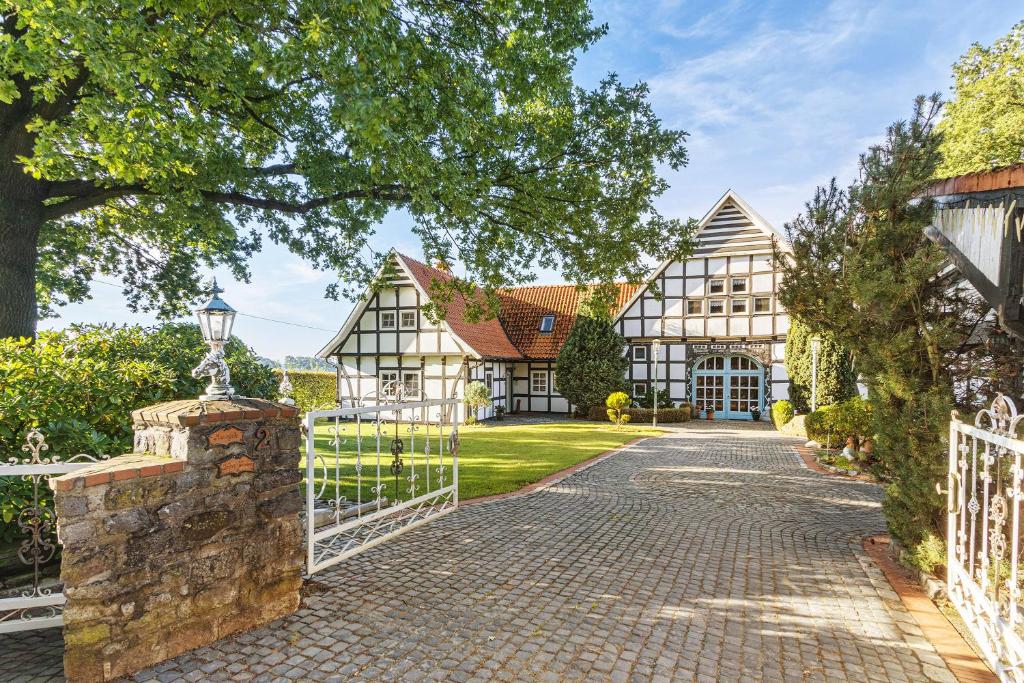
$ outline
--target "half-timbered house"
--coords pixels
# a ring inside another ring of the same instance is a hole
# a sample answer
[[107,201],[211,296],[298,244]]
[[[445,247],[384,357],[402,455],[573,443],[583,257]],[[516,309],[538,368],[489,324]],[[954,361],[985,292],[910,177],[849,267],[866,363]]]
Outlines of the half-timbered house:
[[[724,194],[698,224],[696,249],[688,259],[665,262],[655,270],[647,286],[634,294],[617,316],[618,329],[628,342],[631,361],[628,380],[633,393],[639,396],[655,383],[675,403],[691,402],[702,408],[712,405],[719,417],[749,419],[754,408],[764,411],[771,401],[788,398],[788,379],[783,362],[785,337],[790,320],[775,296],[781,277],[774,267],[772,240],[778,237],[783,250],[786,245],[767,222],[731,189]],[[652,353],[657,339],[659,348],[657,360]]]
[[[779,277],[772,264],[773,228],[731,190],[716,203],[700,223],[696,249],[689,259],[662,263],[643,286],[620,283],[613,313],[620,332],[626,339],[629,357],[628,388],[638,395],[655,383],[675,403],[691,402],[714,407],[721,418],[749,418],[754,407],[764,411],[771,399],[788,397],[788,382],[781,359],[789,319],[775,298]],[[451,278],[450,273],[393,251],[390,272],[396,273],[391,282],[363,297],[337,335],[317,355],[333,360],[338,366],[338,398],[343,403],[379,395],[386,387],[401,384],[408,393],[433,398],[462,396],[467,382],[481,381],[490,389],[492,405],[477,417],[492,417],[494,410],[565,413],[572,407],[556,388],[555,361],[574,323],[582,292],[572,284],[512,288],[499,293],[501,312],[497,319],[469,322],[464,299],[455,296],[441,322],[432,322],[423,312],[434,284]],[[657,360],[652,356],[655,340],[660,346]]]

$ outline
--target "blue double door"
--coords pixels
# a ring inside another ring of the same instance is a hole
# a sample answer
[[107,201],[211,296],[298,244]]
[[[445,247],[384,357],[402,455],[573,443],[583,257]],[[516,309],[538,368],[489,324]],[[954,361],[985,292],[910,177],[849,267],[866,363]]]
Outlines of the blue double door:
[[710,356],[699,361],[692,370],[691,381],[693,401],[702,411],[713,405],[717,418],[726,419],[752,419],[751,411],[756,408],[763,411],[763,384],[764,370],[760,363],[748,356],[734,355]]

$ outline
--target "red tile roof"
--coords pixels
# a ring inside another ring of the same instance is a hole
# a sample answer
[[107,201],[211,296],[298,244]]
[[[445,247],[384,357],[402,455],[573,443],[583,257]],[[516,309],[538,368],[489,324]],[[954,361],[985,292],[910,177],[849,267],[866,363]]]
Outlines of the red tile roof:
[[[466,320],[467,301],[463,295],[456,293],[452,300],[448,305],[445,320],[452,332],[483,357],[502,359],[521,359],[522,355],[511,342],[498,319],[482,320],[473,324]],[[425,264],[409,257],[396,253],[396,255],[423,290],[430,294],[432,280],[443,283],[452,279],[451,274]]]
[[[574,323],[580,303],[582,292],[574,285],[548,285],[512,288],[500,291],[501,305],[501,321],[510,339],[525,357],[536,359],[555,359],[564,344]],[[641,285],[618,283],[618,294],[613,313],[621,309]],[[554,327],[551,333],[542,333],[539,328],[543,315],[555,315]]]
[[[466,299],[457,293],[448,307],[445,321],[456,335],[483,357],[499,359],[555,359],[567,338],[579,309],[581,291],[574,285],[545,285],[512,288],[499,291],[501,310],[499,318],[470,323],[466,321]],[[451,274],[401,254],[395,254],[421,287],[429,294],[432,281],[447,282],[452,278]],[[641,286],[617,282],[618,294],[613,313],[621,309]],[[555,323],[551,333],[540,333],[540,325],[543,315],[555,315]]]

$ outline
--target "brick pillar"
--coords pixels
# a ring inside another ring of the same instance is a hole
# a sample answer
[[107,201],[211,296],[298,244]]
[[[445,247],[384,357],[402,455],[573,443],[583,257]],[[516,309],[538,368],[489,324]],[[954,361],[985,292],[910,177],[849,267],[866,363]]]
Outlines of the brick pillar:
[[296,408],[264,400],[239,398],[228,401],[176,401],[134,411],[135,452],[54,479],[58,532],[63,545],[61,574],[67,600],[64,610],[65,672],[69,681],[99,681],[119,677],[234,633],[256,627],[294,611],[299,605],[303,556],[300,518],[299,423]]

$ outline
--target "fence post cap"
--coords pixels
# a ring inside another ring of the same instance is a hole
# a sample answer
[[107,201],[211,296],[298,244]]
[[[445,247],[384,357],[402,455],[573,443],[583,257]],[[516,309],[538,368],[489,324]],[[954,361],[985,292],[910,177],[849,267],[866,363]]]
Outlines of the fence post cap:
[[180,427],[214,424],[239,420],[254,420],[297,417],[299,411],[297,407],[265,399],[236,397],[231,399],[206,401],[193,399],[166,402],[132,411],[132,419],[136,426],[161,425]]

